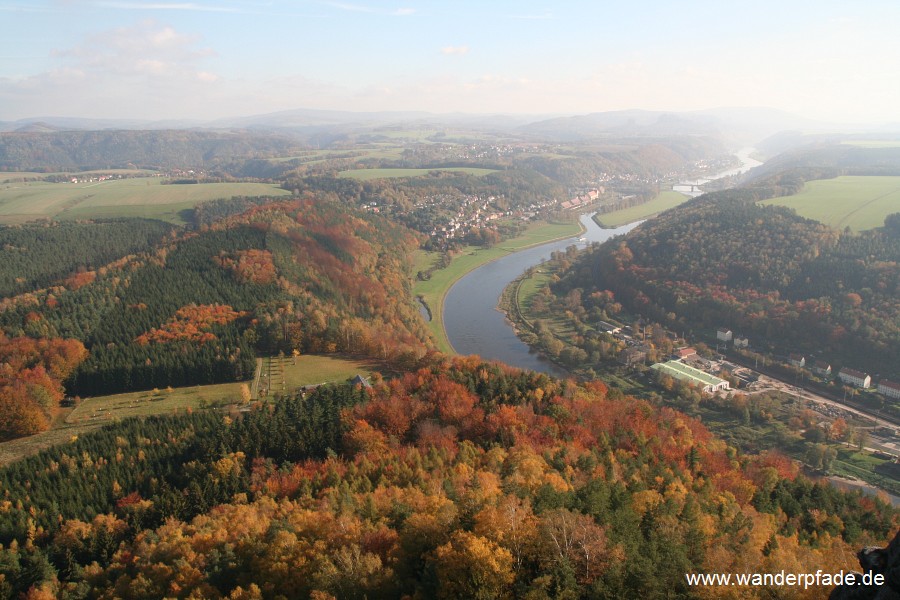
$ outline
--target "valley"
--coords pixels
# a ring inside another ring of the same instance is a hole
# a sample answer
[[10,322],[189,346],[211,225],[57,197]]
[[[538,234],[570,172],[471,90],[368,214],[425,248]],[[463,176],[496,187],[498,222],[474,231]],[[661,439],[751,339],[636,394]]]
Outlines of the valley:
[[11,0],[0,3],[3,32],[0,55],[0,600],[882,600],[900,589],[900,101],[899,4],[887,2],[496,2]]
[[[840,273],[845,289],[816,327],[846,328],[845,339],[882,344],[872,360],[888,365],[895,331],[850,326],[893,321],[891,220],[867,233],[841,233],[760,204],[794,185],[791,173],[723,192],[738,179],[711,177],[737,161],[716,137],[605,133],[596,138],[560,141],[548,133],[393,125],[364,127],[324,149],[303,134],[221,133],[91,134],[32,134],[41,153],[25,157],[20,133],[10,144],[18,158],[0,192],[36,194],[7,202],[9,225],[0,229],[0,463],[0,592],[15,597],[39,589],[67,598],[156,596],[249,597],[427,597],[437,588],[464,595],[539,597],[552,588],[564,597],[693,597],[683,573],[749,562],[764,571],[789,560],[810,567],[842,568],[858,543],[882,543],[900,520],[886,496],[838,491],[827,479],[896,489],[892,406],[871,390],[853,393],[854,413],[829,398],[844,389],[778,362],[779,356],[798,351],[843,365],[843,355],[812,352],[807,312],[826,304],[821,289],[796,273]],[[723,381],[757,380],[734,395],[714,395],[646,368],[688,345],[697,347],[695,365]],[[749,271],[743,245],[797,280],[794,287]],[[752,339],[749,349],[717,349],[706,317]],[[137,149],[121,170],[84,168],[110,158],[109,141]],[[663,189],[700,179],[710,191],[693,199]],[[148,140],[155,136],[191,159],[177,165]],[[552,539],[580,531],[572,551],[553,551]],[[495,308],[505,286],[526,272],[502,297],[516,328]],[[769,361],[765,369],[723,372],[751,360]],[[865,251],[871,255],[853,279],[848,265]],[[772,331],[797,327],[791,347]],[[791,258],[789,252],[816,244],[820,253]],[[461,575],[483,567],[489,575],[475,583]],[[727,300],[725,292],[747,303],[746,315]],[[797,391],[818,384],[823,401]],[[728,265],[726,280],[715,280],[715,264]],[[79,170],[64,171],[66,157],[79,159]],[[817,291],[816,304],[791,295]],[[886,416],[876,424],[865,415],[875,409]],[[779,255],[765,244],[789,241]],[[355,575],[335,577],[349,563]]]

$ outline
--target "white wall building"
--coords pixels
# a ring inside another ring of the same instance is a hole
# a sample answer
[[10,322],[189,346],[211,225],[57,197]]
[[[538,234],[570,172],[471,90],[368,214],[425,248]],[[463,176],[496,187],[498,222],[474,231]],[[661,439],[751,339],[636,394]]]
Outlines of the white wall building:
[[856,387],[867,388],[871,386],[871,377],[867,374],[848,368],[844,368],[839,372],[838,376],[843,382]]
[[878,392],[884,395],[884,396],[896,399],[900,399],[900,384],[889,380],[881,380],[878,385]]

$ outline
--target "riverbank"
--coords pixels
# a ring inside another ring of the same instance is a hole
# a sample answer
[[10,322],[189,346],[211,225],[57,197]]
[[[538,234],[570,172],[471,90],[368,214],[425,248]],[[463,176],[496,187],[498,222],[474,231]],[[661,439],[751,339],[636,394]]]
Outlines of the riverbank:
[[656,198],[639,205],[606,213],[596,213],[593,218],[600,227],[607,228],[614,228],[653,217],[662,212],[679,205],[691,199],[691,197],[675,191],[663,191]]
[[538,317],[530,312],[534,299],[541,289],[549,285],[557,272],[552,261],[541,267],[528,270],[507,285],[501,295],[498,309],[505,314],[511,328],[519,339],[569,376],[584,380],[591,380],[602,376],[603,381],[627,394],[640,396],[645,391],[644,386],[621,376],[613,369],[605,370],[600,373],[584,364],[587,358],[579,358],[578,351],[572,352],[575,347],[569,339],[578,332],[563,317],[545,316]]
[[[449,267],[434,271],[430,279],[426,281],[414,281],[412,292],[426,307],[432,317],[428,325],[439,351],[449,354],[457,354],[448,338],[443,317],[445,299],[451,287],[461,278],[478,267],[516,252],[533,247],[576,236],[586,231],[580,222],[566,223],[543,222],[530,227],[521,235],[489,248],[469,246],[453,257]],[[437,253],[420,252],[415,263],[423,264],[428,262],[428,254],[433,254],[437,259]]]

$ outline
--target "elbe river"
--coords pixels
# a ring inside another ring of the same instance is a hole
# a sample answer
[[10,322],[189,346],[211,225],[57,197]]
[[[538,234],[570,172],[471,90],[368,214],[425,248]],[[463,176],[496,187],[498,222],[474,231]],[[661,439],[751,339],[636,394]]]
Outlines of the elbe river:
[[[550,258],[552,251],[562,251],[573,244],[581,246],[595,242],[603,242],[613,237],[626,233],[637,226],[637,222],[613,229],[600,228],[591,218],[591,214],[584,214],[579,217],[586,230],[584,234],[519,251],[484,265],[467,274],[451,287],[445,299],[443,319],[448,338],[455,351],[461,354],[477,354],[484,358],[502,361],[510,365],[557,375],[565,375],[563,371],[539,355],[517,337],[511,325],[497,306],[502,290],[528,268]],[[745,148],[735,153],[741,162],[740,167],[687,183],[695,185],[723,177],[742,173],[762,163],[750,157],[754,148]]]
[[613,229],[603,229],[593,221],[590,214],[584,214],[579,218],[586,229],[585,233],[569,238],[518,251],[477,268],[464,276],[451,287],[444,301],[444,323],[448,337],[454,349],[461,354],[479,354],[482,358],[498,360],[513,366],[558,375],[564,374],[560,369],[539,355],[517,337],[506,317],[497,307],[500,296],[504,288],[528,268],[549,259],[554,251],[563,251],[574,243],[580,247],[593,242],[602,242],[631,230],[639,223],[634,223]]

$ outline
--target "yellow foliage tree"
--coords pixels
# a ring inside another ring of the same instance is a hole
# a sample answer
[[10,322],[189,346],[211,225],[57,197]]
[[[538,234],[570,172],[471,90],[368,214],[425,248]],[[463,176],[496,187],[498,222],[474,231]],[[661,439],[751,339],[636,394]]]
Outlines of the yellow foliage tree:
[[431,558],[438,581],[438,598],[467,598],[482,600],[512,597],[511,588],[514,579],[512,555],[508,550],[485,538],[465,531],[456,531],[451,537],[450,541],[436,549]]

